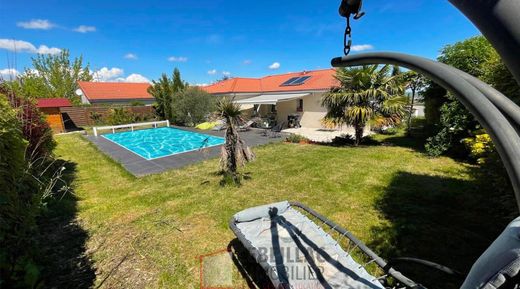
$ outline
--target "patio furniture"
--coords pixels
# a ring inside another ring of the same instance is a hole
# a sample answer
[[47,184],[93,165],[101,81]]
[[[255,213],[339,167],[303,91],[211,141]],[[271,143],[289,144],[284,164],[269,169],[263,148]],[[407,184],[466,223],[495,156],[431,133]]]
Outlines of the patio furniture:
[[285,124],[285,122],[283,122],[273,127],[270,132],[271,133],[270,137],[281,137],[281,131],[282,131]]
[[301,115],[297,114],[290,114],[292,115],[288,115],[288,128],[300,128],[301,126],[300,122],[301,118]]
[[258,125],[259,128],[263,129],[262,134],[264,136],[268,136],[269,131],[273,128],[272,122],[269,122],[271,121],[265,119],[261,119]]
[[[425,288],[409,279],[393,268],[385,261],[349,232],[301,203],[286,201],[250,208],[235,214],[230,221],[230,227],[244,247],[259,264],[267,274],[275,288],[414,288],[418,289]],[[453,270],[434,263],[422,260],[407,258],[402,258],[399,262],[411,262],[437,269],[447,274],[457,276]],[[339,237],[335,239],[332,237],[334,233]]]
[[203,122],[205,123],[201,123],[194,127],[200,130],[209,130],[215,127],[215,126],[219,124],[216,122]]
[[249,131],[254,124],[255,124],[257,120],[255,119],[250,119],[250,120],[245,123],[246,124],[241,125],[238,127],[238,131]]

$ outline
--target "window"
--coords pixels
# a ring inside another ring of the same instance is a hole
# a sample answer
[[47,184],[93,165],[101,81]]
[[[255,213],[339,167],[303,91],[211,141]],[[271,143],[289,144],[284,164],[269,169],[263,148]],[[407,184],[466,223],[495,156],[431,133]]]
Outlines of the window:
[[271,113],[276,113],[277,112],[276,107],[276,105],[271,105]]
[[303,112],[303,99],[298,99],[297,102],[297,109],[295,109],[299,112]]

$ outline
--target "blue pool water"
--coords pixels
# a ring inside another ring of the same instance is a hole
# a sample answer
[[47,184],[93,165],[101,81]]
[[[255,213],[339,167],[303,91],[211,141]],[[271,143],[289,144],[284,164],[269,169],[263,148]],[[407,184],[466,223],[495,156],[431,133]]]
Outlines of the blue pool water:
[[132,132],[125,132],[102,135],[107,139],[123,147],[144,158],[149,160],[168,156],[181,153],[224,144],[225,140],[224,138],[167,127],[153,129],[139,130]]

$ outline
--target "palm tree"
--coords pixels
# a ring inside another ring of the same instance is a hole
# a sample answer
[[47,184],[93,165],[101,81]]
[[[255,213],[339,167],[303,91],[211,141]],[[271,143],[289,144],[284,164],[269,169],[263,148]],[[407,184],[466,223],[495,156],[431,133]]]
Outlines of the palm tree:
[[243,165],[246,163],[254,160],[255,156],[251,150],[240,137],[237,130],[237,127],[242,120],[242,113],[240,105],[233,102],[231,98],[223,97],[217,103],[217,112],[225,119],[227,126],[225,136],[226,142],[222,149],[221,162],[221,166],[224,173],[224,180],[230,177],[235,184],[240,184],[240,177],[238,173],[238,167]]
[[340,83],[340,86],[332,88],[328,93],[324,95],[321,101],[328,111],[323,121],[326,125],[333,126],[339,126],[345,124],[354,126],[355,132],[355,145],[359,145],[362,138],[366,125],[370,123],[377,127],[399,124],[405,112],[406,99],[403,95],[405,90],[399,75],[392,76],[392,67],[388,65],[380,67],[377,65],[367,65],[365,66],[350,68],[341,68],[337,69],[335,77]]

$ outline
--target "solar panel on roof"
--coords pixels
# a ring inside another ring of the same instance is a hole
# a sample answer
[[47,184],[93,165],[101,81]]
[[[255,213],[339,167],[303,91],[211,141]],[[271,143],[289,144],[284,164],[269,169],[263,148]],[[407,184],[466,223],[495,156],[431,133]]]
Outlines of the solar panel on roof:
[[301,77],[293,77],[281,84],[281,86],[287,86],[293,84],[291,83],[299,79]]
[[304,84],[306,80],[307,80],[312,77],[310,76],[303,76],[305,77],[301,77],[291,83],[290,85],[299,85]]

